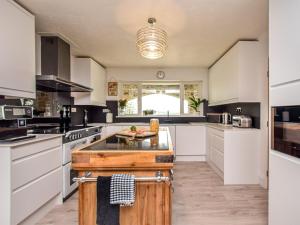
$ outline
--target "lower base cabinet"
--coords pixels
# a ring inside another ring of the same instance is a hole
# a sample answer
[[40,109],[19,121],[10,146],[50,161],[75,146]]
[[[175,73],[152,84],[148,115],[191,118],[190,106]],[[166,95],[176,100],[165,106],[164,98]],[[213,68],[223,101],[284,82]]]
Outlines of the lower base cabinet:
[[258,152],[260,147],[259,142],[260,130],[253,129],[243,130],[221,130],[207,127],[207,148],[208,162],[218,175],[222,177],[224,181],[224,184],[259,184],[258,167]]
[[57,182],[62,180],[62,168],[57,168],[57,169],[31,183],[27,186],[12,193],[12,207],[14,210],[12,220],[12,224],[18,224],[41,207],[60,192],[62,187],[61,182]]
[[300,206],[300,181],[299,177],[300,171],[300,159],[277,152],[271,150],[270,154],[269,177],[269,225],[296,225],[300,224],[300,216],[299,212]]
[[62,202],[61,194],[62,190],[62,137],[58,135],[50,138],[37,137],[35,141],[18,145],[4,146],[0,146],[0,177],[6,181],[0,184],[0,197],[1,201],[0,208],[0,225],[15,225],[20,224],[29,225],[34,224],[50,210],[54,205]]
[[206,127],[202,125],[179,125],[177,126],[176,127],[176,136],[175,140],[176,150],[176,160],[179,161],[205,161],[206,159]]

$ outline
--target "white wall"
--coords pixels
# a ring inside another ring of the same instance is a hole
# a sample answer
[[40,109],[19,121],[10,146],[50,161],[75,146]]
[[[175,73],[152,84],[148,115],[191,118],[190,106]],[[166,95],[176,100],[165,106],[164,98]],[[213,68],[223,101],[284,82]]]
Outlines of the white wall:
[[268,145],[269,129],[267,125],[268,120],[269,116],[268,87],[268,79],[267,75],[268,71],[268,32],[264,32],[266,33],[261,34],[259,38],[259,44],[260,58],[259,63],[260,61],[259,71],[261,79],[258,83],[260,92],[258,96],[261,96],[261,124],[261,136],[260,145],[261,147],[258,153],[259,162],[258,167],[258,172],[260,183],[263,187],[267,188],[268,184],[268,178],[266,174],[268,167]]
[[[208,69],[206,68],[189,67],[167,68],[146,68],[124,67],[112,67],[107,69],[107,81],[119,81],[117,82],[124,81],[159,81],[156,77],[157,71],[164,71],[166,76],[163,81],[202,81],[203,92],[202,94],[203,98],[208,98]],[[116,100],[116,97],[107,96],[107,100]]]

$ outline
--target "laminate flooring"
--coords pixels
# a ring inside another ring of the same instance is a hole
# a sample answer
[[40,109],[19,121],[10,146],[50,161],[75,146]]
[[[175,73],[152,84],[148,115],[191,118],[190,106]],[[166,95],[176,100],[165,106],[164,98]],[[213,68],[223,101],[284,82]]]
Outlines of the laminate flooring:
[[[173,225],[267,225],[268,202],[266,190],[257,185],[244,185],[224,186],[220,177],[211,169],[207,163],[203,162],[176,162],[175,171],[174,187],[175,191],[173,195]],[[78,221],[77,217],[78,211],[78,196],[76,193],[62,205],[58,206],[48,213],[37,225],[77,225]]]

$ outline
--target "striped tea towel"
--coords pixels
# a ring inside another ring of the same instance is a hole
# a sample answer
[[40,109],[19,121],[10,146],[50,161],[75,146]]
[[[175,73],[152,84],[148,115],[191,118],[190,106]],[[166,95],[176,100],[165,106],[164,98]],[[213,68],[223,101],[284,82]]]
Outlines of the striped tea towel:
[[118,204],[121,206],[133,206],[133,205],[135,201],[135,177],[134,175],[124,174],[115,174],[111,176],[110,196],[110,204],[114,204],[112,205]]

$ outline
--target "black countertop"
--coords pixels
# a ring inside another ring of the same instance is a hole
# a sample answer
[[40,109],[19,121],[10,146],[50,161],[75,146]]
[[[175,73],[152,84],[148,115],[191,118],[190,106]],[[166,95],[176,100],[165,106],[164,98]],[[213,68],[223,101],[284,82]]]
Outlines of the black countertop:
[[145,151],[168,151],[169,149],[169,144],[170,142],[167,130],[160,130],[158,134],[158,135],[145,138],[137,138],[132,140],[130,137],[127,137],[118,135],[114,135],[107,138],[103,140],[95,142],[95,143],[87,147],[82,149],[81,151],[138,151],[136,150]]

